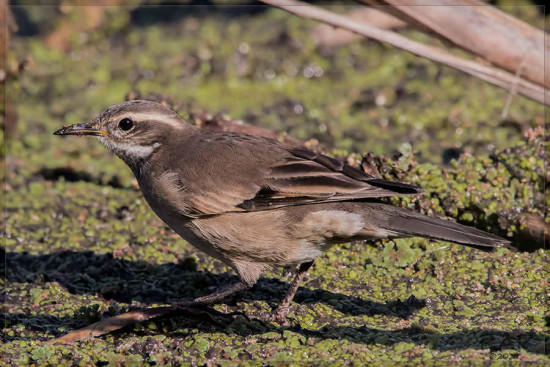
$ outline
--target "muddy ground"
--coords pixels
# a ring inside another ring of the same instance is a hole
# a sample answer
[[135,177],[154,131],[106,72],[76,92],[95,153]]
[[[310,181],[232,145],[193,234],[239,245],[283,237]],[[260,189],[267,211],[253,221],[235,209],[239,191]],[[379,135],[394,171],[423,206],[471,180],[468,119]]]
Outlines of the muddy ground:
[[[131,7],[84,8],[25,7],[13,8],[20,30],[11,36],[8,57],[8,122],[4,121],[3,180],[6,193],[5,225],[2,229],[4,315],[1,360],[7,365],[235,365],[358,365],[385,362],[485,365],[494,362],[518,365],[549,364],[548,255],[541,233],[550,199],[543,191],[547,182],[548,142],[543,139],[544,113],[542,106],[516,95],[503,117],[508,92],[374,41],[363,40],[336,47],[318,46],[311,37],[317,24],[267,7],[170,7]],[[376,170],[384,177],[421,186],[428,192],[420,197],[397,197],[391,202],[432,215],[444,217],[510,238],[518,251],[503,249],[486,253],[448,243],[417,239],[338,245],[317,260],[291,307],[289,328],[264,320],[285,293],[290,278],[288,270],[276,269],[266,274],[253,289],[214,308],[221,313],[214,319],[177,317],[149,322],[69,346],[46,346],[46,341],[109,316],[142,306],[164,305],[180,299],[203,295],[237,278],[229,268],[192,248],[161,222],[145,203],[128,168],[93,139],[63,138],[51,135],[61,125],[89,120],[103,108],[135,95],[166,100],[185,117],[223,113],[276,133],[307,141],[309,145],[359,166],[367,152],[373,152],[362,166]],[[535,7],[504,8],[535,25],[544,20]],[[431,43],[424,35],[404,29],[406,35]]]

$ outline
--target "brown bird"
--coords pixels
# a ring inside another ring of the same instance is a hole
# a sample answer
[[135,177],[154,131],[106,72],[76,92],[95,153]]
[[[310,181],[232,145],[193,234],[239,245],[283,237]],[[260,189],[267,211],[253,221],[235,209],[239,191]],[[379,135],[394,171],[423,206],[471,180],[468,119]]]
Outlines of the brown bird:
[[447,241],[486,250],[506,245],[509,241],[477,229],[423,215],[382,202],[377,198],[407,194],[417,194],[424,191],[411,185],[379,179],[330,157],[262,137],[233,133],[203,131],[184,121],[178,114],[158,103],[142,100],[133,100],[110,107],[89,122],[58,129],[54,135],[86,135],[96,137],[131,168],[150,207],[169,226],[192,245],[232,267],[239,275],[241,281],[210,295],[194,299],[191,304],[213,303],[231,294],[252,287],[265,270],[273,266],[300,266],[288,292],[274,314],[275,320],[285,324],[289,306],[300,283],[315,259],[334,244],[356,241],[417,236]]

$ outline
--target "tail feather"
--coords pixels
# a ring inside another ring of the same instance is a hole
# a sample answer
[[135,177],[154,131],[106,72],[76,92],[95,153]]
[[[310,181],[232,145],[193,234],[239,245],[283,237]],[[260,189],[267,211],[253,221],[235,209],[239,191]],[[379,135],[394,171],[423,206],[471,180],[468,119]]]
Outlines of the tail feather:
[[376,207],[373,211],[373,216],[372,220],[380,227],[395,235],[390,235],[390,237],[411,237],[416,236],[452,242],[483,250],[489,250],[500,247],[510,247],[510,241],[490,233],[453,222],[427,216],[405,209],[386,204],[378,203],[373,203]]

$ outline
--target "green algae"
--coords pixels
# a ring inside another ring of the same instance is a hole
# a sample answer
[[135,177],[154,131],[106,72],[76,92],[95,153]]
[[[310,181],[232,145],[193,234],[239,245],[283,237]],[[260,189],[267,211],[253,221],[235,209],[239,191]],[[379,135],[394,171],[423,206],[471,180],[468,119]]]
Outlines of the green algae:
[[[31,57],[33,66],[7,85],[18,114],[17,129],[7,143],[6,227],[0,233],[5,243],[4,315],[2,359],[11,365],[205,365],[300,365],[304,363],[340,366],[386,363],[506,363],[510,365],[548,364],[548,251],[523,236],[521,213],[543,215],[550,202],[544,191],[548,144],[540,139],[526,141],[522,133],[543,123],[542,107],[516,96],[505,120],[501,116],[507,93],[456,72],[368,40],[333,49],[317,48],[308,36],[315,23],[273,10],[231,18],[220,11],[208,16],[190,12],[172,24],[135,24],[126,9],[113,7],[106,15],[110,21],[86,35],[77,34],[68,53],[47,47],[41,37],[13,38],[11,60]],[[184,116],[196,111],[225,112],[254,124],[303,139],[316,138],[331,152],[359,164],[363,150],[388,156],[374,159],[381,176],[418,185],[429,192],[421,197],[398,197],[391,202],[432,215],[444,216],[511,238],[516,246],[532,252],[514,252],[503,248],[491,254],[421,238],[337,245],[317,260],[291,307],[288,328],[265,320],[288,288],[288,279],[278,269],[267,273],[253,289],[214,308],[229,316],[220,323],[178,317],[146,323],[72,346],[48,346],[45,341],[95,321],[139,307],[168,304],[179,299],[203,295],[237,279],[228,267],[191,248],[154,216],[140,195],[130,171],[95,141],[84,139],[63,140],[50,134],[62,124],[85,121],[107,105],[120,102],[130,92],[164,94],[182,103],[178,109]]]

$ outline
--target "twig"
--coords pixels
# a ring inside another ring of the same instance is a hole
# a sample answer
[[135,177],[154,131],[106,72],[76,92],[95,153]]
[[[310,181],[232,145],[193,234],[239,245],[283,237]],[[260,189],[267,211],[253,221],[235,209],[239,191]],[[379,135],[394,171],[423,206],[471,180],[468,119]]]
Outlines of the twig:
[[510,105],[511,105],[513,98],[517,93],[517,86],[518,82],[521,77],[521,74],[525,64],[526,59],[527,61],[527,56],[530,51],[529,49],[524,55],[524,56],[521,61],[516,72],[514,82],[511,87],[506,100],[505,106],[501,114],[501,118],[504,119],[507,117]]
[[157,308],[140,309],[115,316],[95,323],[69,333],[65,335],[49,341],[46,344],[71,344],[77,341],[103,335],[137,323],[146,321],[153,318],[165,315],[175,310],[171,307],[155,307]]
[[544,58],[550,56],[550,47],[544,43],[545,35],[543,30],[535,27],[481,0],[438,0],[436,6],[426,6],[426,0],[355,0],[361,3],[375,6],[379,9],[407,22],[425,33],[444,39],[467,51],[480,56],[498,68],[513,73],[517,71],[522,60],[520,51],[531,48],[536,51],[528,54],[522,77],[527,80],[541,86],[550,87],[550,82],[544,78],[546,68]]
[[[361,7],[344,14],[351,19],[369,24],[381,29],[396,29],[406,27],[407,23],[380,10],[373,8]],[[343,29],[337,29],[327,24],[320,24],[314,28],[313,27],[312,36],[317,44],[331,47],[341,45],[362,38],[362,36]]]
[[[300,16],[316,20],[339,27],[382,42],[388,43],[396,47],[454,68],[502,88],[508,89],[514,84],[515,75],[493,67],[482,65],[474,61],[461,58],[439,48],[413,41],[392,31],[382,30],[364,23],[360,23],[322,8],[293,0],[260,0],[264,2]],[[538,102],[550,105],[550,98],[545,102],[545,89],[541,86],[535,84],[521,78],[517,84],[517,89],[520,94]]]
[[74,331],[62,336],[48,341],[47,344],[73,344],[74,342],[99,336],[139,323],[155,318],[179,315],[192,318],[197,318],[209,312],[208,310],[204,309],[189,307],[181,307],[164,306],[137,310],[122,314],[103,320]]

